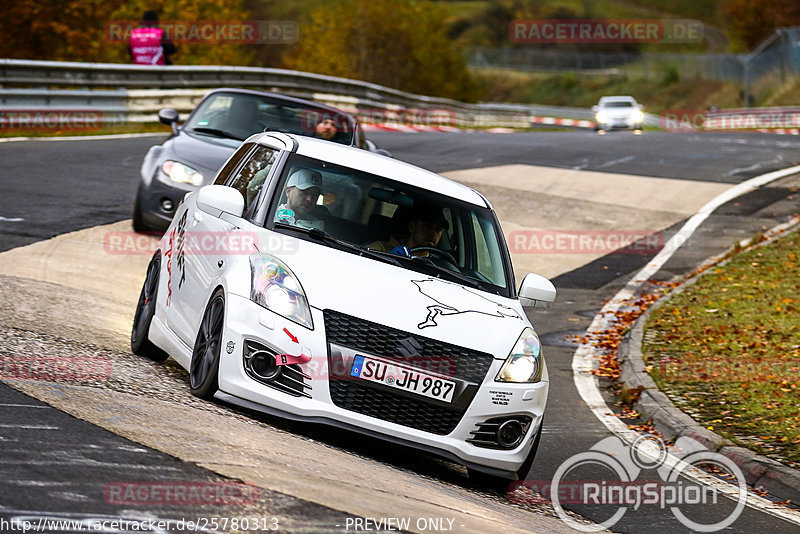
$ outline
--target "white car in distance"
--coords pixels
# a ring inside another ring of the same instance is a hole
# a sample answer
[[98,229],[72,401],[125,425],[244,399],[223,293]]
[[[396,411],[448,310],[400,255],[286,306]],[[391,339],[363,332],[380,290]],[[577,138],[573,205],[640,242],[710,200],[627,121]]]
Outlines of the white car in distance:
[[616,129],[631,129],[639,131],[641,130],[644,119],[643,107],[631,96],[605,96],[600,98],[597,105],[593,106],[592,110],[595,112],[595,131],[602,131]]
[[[519,480],[528,474],[539,443],[550,381],[539,340],[522,306],[547,308],[557,296],[552,282],[534,273],[526,276],[517,291],[507,246],[493,209],[481,193],[412,165],[359,149],[292,134],[269,132],[250,137],[228,160],[212,184],[186,195],[150,263],[136,310],[131,336],[132,351],[162,361],[170,356],[188,371],[192,394],[296,420],[328,424],[400,443],[463,464],[475,475]],[[408,234],[424,227],[435,236],[414,242]]]

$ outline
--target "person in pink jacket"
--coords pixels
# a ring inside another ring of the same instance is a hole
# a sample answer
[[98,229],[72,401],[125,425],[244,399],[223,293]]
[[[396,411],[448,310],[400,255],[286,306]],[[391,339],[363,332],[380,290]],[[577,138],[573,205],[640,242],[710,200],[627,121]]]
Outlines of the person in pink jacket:
[[169,56],[175,53],[177,49],[164,30],[158,27],[158,14],[152,10],[146,10],[143,15],[140,28],[132,29],[129,46],[129,51],[134,63],[141,65],[171,65],[172,61]]

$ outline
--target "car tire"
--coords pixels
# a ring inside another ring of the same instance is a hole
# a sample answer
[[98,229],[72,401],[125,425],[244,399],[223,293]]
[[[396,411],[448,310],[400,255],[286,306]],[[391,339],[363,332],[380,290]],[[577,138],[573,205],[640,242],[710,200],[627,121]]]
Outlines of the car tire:
[[488,474],[469,468],[467,469],[470,480],[484,488],[501,492],[507,492],[513,483],[512,476],[516,475],[516,480],[522,481],[526,479],[530,470],[537,453],[542,433],[543,421],[539,427],[531,448],[525,460],[515,473],[510,473],[509,478],[506,478]]
[[156,252],[148,265],[147,274],[141,290],[134,317],[131,332],[131,349],[134,354],[145,356],[157,362],[163,362],[169,357],[167,353],[153,344],[148,337],[150,326],[155,313],[160,272],[160,252]]
[[222,289],[217,289],[211,297],[201,320],[193,350],[189,373],[190,377],[190,390],[193,395],[206,400],[211,400],[218,389],[219,360],[222,347],[225,313],[225,304],[224,293]]
[[132,218],[132,225],[134,231],[140,233],[144,233],[150,230],[145,223],[143,218],[142,209],[140,198],[138,192],[135,200],[133,213]]
[[516,472],[517,480],[525,480],[529,473],[539,448],[543,426],[543,419],[540,423],[539,428],[535,437],[531,448],[526,459]]

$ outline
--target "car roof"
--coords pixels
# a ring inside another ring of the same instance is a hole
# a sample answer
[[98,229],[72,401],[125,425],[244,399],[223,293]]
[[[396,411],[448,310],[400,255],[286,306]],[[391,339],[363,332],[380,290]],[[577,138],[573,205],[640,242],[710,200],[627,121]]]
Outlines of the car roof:
[[487,200],[479,193],[464,185],[446,178],[440,175],[390,157],[379,155],[365,150],[315,138],[279,132],[267,132],[251,137],[248,141],[258,142],[268,137],[280,139],[288,148],[297,143],[296,153],[302,155],[390,178],[396,181],[458,199],[482,207],[491,207]]

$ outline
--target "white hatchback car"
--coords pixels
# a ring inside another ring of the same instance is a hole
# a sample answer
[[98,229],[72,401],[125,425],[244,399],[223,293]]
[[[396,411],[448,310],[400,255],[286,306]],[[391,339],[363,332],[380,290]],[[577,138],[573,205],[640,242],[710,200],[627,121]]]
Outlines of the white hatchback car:
[[[188,371],[192,394],[297,420],[334,425],[432,452],[466,466],[475,474],[514,479],[526,477],[538,446],[548,391],[548,375],[537,336],[523,310],[523,305],[546,308],[555,300],[556,290],[547,279],[530,273],[516,291],[509,253],[493,209],[482,195],[469,188],[409,164],[361,150],[301,136],[270,132],[250,137],[229,159],[212,184],[186,195],[150,263],[137,306],[131,336],[132,351],[161,361],[171,356]],[[421,228],[428,228],[429,238],[413,241],[412,236]]]
[[641,130],[644,119],[644,114],[642,111],[642,106],[638,104],[634,98],[630,96],[605,96],[600,98],[597,105],[592,108],[595,113],[595,130],[626,129]]

